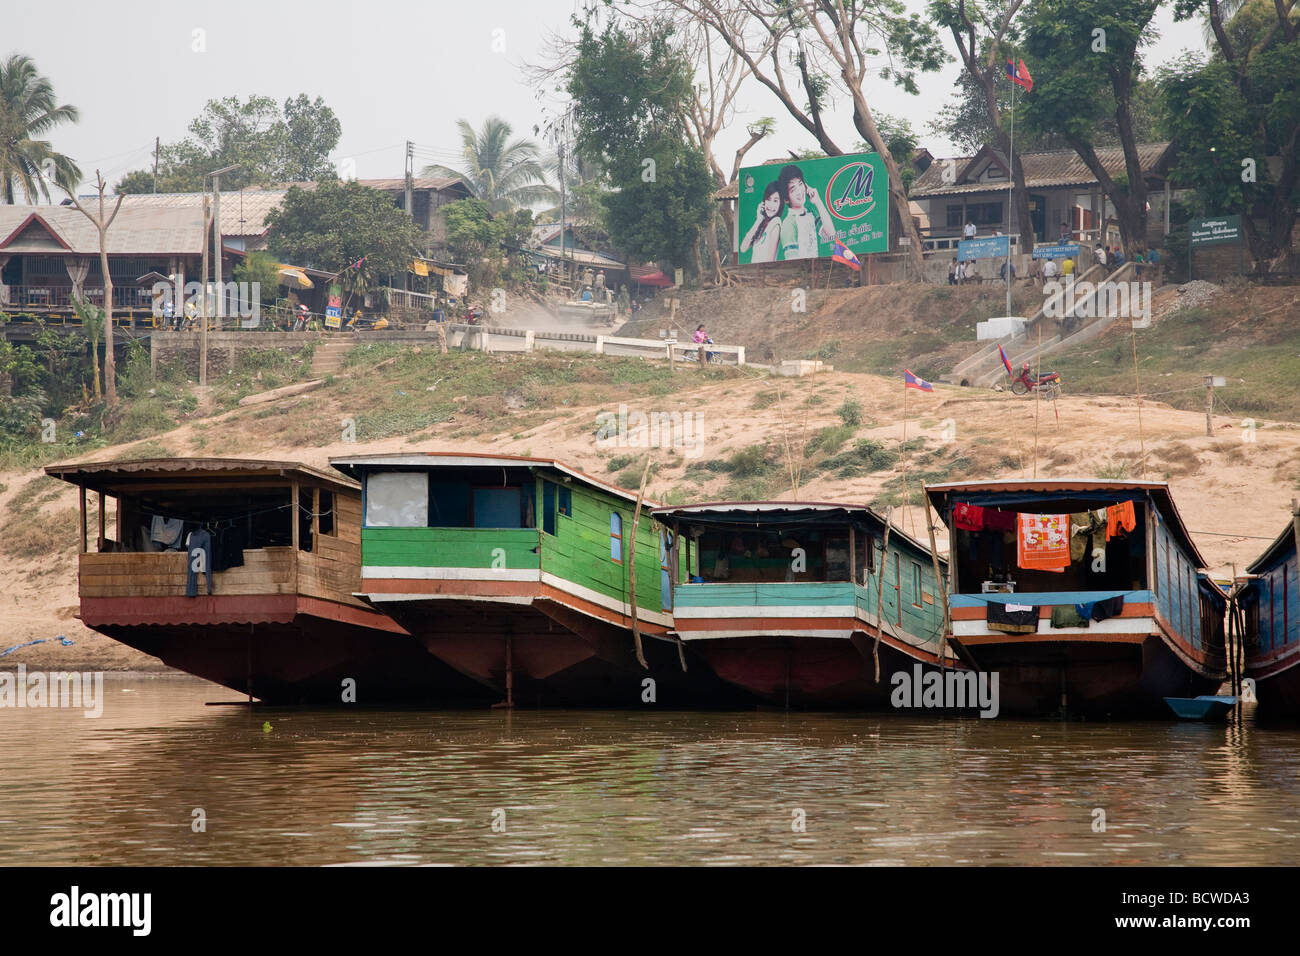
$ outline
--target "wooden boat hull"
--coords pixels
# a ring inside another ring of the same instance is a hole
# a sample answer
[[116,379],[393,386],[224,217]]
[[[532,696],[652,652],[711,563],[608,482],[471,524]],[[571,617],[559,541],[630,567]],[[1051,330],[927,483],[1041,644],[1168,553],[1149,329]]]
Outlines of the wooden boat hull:
[[1288,663],[1277,661],[1267,665],[1246,660],[1245,675],[1255,681],[1255,691],[1258,703],[1256,710],[1257,717],[1268,719],[1289,719],[1300,717],[1300,657],[1292,652]]
[[861,631],[848,638],[823,638],[800,636],[741,637],[687,641],[687,647],[698,653],[720,678],[752,695],[769,706],[803,709],[889,710],[893,709],[891,675],[902,670],[910,675],[915,664],[922,663],[924,671],[939,671],[934,655],[919,658],[882,641],[879,646],[880,680],[875,679],[874,639]]
[[631,627],[584,612],[551,597],[519,597],[512,601],[448,597],[436,600],[379,601],[375,604],[414,635],[435,658],[492,691],[495,700],[520,706],[718,708],[752,705],[752,700],[718,679],[697,656],[670,638],[664,625],[647,624],[642,627],[642,647],[648,668],[638,663]]
[[443,705],[482,704],[491,698],[484,688],[427,654],[422,646],[392,621],[368,609],[294,595],[218,596],[187,598],[83,598],[81,618],[92,629],[154,657],[175,668],[273,704],[343,705],[344,680],[355,680],[355,704],[419,703]]
[[1002,714],[1038,717],[1170,717],[1164,697],[1193,697],[1214,693],[1225,678],[1198,672],[1177,656],[1159,636],[1149,635],[1142,639],[1122,641],[1043,640],[1028,642],[1002,640],[986,643],[963,639],[983,671],[998,672]]

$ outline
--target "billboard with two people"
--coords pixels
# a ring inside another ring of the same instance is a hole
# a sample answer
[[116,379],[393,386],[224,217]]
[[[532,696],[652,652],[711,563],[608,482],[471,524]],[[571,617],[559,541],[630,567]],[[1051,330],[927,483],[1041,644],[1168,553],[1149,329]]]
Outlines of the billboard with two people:
[[742,168],[739,179],[738,262],[744,264],[830,257],[837,239],[856,254],[888,251],[888,179],[883,159],[875,152],[798,161],[782,166],[774,164]]

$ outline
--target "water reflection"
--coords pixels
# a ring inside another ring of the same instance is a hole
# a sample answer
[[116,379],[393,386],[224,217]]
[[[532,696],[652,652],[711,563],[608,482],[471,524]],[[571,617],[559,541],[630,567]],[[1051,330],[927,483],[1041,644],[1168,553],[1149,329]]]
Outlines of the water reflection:
[[[1173,723],[1062,724],[996,720],[936,720],[894,715],[505,711],[322,710],[204,706],[238,697],[195,679],[110,680],[104,717],[87,721],[79,711],[0,710],[5,772],[0,781],[0,863],[405,865],[410,864],[1293,864],[1300,860],[1300,731],[1244,723],[1214,726]],[[194,808],[206,815],[206,833],[191,830]]]

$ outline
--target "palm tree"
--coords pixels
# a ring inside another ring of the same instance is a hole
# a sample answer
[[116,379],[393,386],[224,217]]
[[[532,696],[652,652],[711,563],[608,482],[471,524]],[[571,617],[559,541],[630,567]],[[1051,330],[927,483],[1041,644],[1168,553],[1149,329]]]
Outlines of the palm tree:
[[54,151],[48,141],[36,138],[63,122],[74,122],[80,117],[77,108],[70,105],[57,105],[50,80],[39,74],[31,58],[16,53],[0,64],[0,195],[7,204],[16,203],[17,185],[30,203],[39,195],[50,201],[49,184],[42,173],[52,173],[52,180],[60,186],[75,188],[81,177],[81,171],[70,158]]
[[490,116],[477,134],[465,119],[458,120],[463,146],[464,168],[459,170],[436,164],[425,166],[422,175],[457,176],[464,179],[478,198],[488,203],[493,212],[505,212],[520,206],[531,206],[554,201],[558,194],[546,181],[545,173],[539,160],[539,148],[532,140],[522,139],[510,140],[512,129],[509,123],[497,116]]

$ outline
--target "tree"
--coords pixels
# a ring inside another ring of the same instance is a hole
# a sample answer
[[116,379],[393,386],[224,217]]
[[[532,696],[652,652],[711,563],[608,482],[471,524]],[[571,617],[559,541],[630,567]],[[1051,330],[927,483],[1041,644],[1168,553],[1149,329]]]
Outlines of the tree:
[[123,196],[119,194],[110,214],[105,212],[105,194],[106,184],[99,170],[96,170],[96,184],[98,195],[97,212],[92,213],[71,190],[65,189],[76,208],[94,225],[98,234],[103,291],[103,320],[105,347],[104,378],[104,394],[110,409],[117,404],[116,373],[113,327],[113,283],[109,267],[107,251],[107,234],[121,206]]
[[692,99],[692,74],[689,61],[673,44],[674,26],[665,20],[649,25],[610,20],[598,34],[590,21],[581,26],[576,55],[568,71],[567,90],[572,100],[578,152],[600,163],[606,174],[609,191],[603,198],[609,231],[615,243],[633,256],[684,266],[693,259],[695,273],[702,271],[695,240],[711,213],[712,181],[701,150],[687,139],[687,117]]
[[507,211],[520,206],[532,206],[554,201],[559,193],[546,183],[538,146],[535,142],[522,138],[511,139],[512,129],[509,123],[497,116],[489,116],[477,133],[465,119],[458,120],[465,166],[460,171],[437,164],[425,166],[422,175],[450,176],[463,178],[470,186],[476,197],[487,202],[493,212]]
[[503,278],[510,252],[521,250],[532,226],[532,212],[526,209],[493,214],[487,202],[479,199],[464,199],[451,203],[444,207],[448,247],[459,262],[465,263],[469,269],[471,285],[481,288],[491,286]]
[[6,204],[15,204],[18,190],[24,194],[27,203],[34,203],[38,197],[51,200],[47,178],[62,188],[75,189],[81,178],[81,171],[71,159],[53,149],[49,141],[38,138],[61,124],[79,120],[79,112],[75,106],[58,104],[50,80],[39,74],[32,59],[15,53],[0,64],[0,194]]
[[1012,189],[1011,202],[1016,216],[1021,251],[1033,250],[1036,237],[1031,216],[1021,156],[1013,152],[1010,131],[1004,126],[1003,113],[999,98],[999,87],[1006,85],[1004,64],[1008,57],[1006,48],[1014,38],[1013,21],[1023,0],[951,0],[931,0],[930,11],[935,20],[949,29],[968,77],[973,80],[982,98],[988,129],[1001,154],[1010,157]]
[[401,210],[394,206],[390,196],[354,181],[323,180],[313,190],[295,186],[287,191],[282,204],[266,216],[269,251],[280,260],[328,271],[339,271],[342,285],[351,292],[379,286],[379,277],[406,273],[413,257],[423,249],[428,236]]
[[[161,146],[159,153],[158,192],[196,192],[204,190],[204,176],[212,170],[239,163],[240,168],[224,176],[223,187],[235,190],[248,185],[262,185],[273,182],[314,180],[332,175],[334,169],[327,158],[338,142],[342,131],[337,117],[319,96],[314,101],[303,94],[285,100],[281,108],[271,97],[251,95],[243,103],[235,96],[209,100],[204,109],[188,126],[189,136],[178,142]],[[117,193],[153,192],[153,170],[139,170],[126,174],[115,186]]]
[[258,291],[259,303],[263,308],[273,306],[278,296],[279,287],[282,283],[278,263],[271,255],[263,251],[255,251],[248,254],[242,262],[234,266],[233,277],[236,282],[245,282]]
[[96,401],[102,397],[98,356],[98,348],[104,332],[104,313],[102,309],[73,295],[72,304],[76,313],[82,324],[83,331],[90,346],[92,365],[92,390]]
[[[1035,128],[1059,133],[1095,176],[1102,191],[1115,208],[1124,246],[1145,242],[1147,218],[1146,184],[1137,148],[1139,142],[1133,120],[1133,100],[1142,69],[1139,48],[1150,37],[1149,26],[1161,0],[1031,0],[1025,12],[1025,44],[1032,73],[1037,74],[1033,93],[1023,98],[1023,116]],[[1111,114],[1126,165],[1123,176],[1112,176],[1097,156],[1099,120]]]
[[900,171],[877,128],[865,87],[869,76],[891,81],[908,93],[916,93],[918,73],[936,70],[947,59],[934,29],[917,14],[909,14],[900,0],[695,0],[663,0],[706,27],[736,53],[754,78],[769,90],[829,156],[845,153],[825,129],[822,114],[831,92],[837,89],[850,97],[855,130],[883,158],[889,179],[890,213],[896,234],[911,239],[908,251],[916,277],[922,275],[922,249],[918,230],[910,213]]
[[1179,148],[1176,171],[1181,178],[1195,187],[1208,213],[1217,214],[1233,209],[1243,210],[1242,231],[1254,259],[1281,266],[1290,253],[1300,199],[1300,101],[1295,77],[1300,76],[1300,14],[1294,0],[1275,0],[1267,4],[1254,0],[1230,4],[1214,0],[1177,0],[1176,18],[1185,20],[1204,10],[1216,46],[1210,63],[1186,62],[1166,72],[1164,88],[1170,132]]

